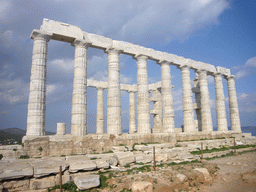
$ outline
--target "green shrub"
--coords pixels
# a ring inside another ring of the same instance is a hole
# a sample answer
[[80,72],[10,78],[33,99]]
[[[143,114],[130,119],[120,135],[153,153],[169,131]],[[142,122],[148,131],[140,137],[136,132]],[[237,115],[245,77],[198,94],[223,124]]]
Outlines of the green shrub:
[[29,159],[29,157],[26,153],[26,155],[22,155],[18,158],[21,159]]
[[40,147],[37,149],[41,152],[44,150],[42,149],[44,148]]

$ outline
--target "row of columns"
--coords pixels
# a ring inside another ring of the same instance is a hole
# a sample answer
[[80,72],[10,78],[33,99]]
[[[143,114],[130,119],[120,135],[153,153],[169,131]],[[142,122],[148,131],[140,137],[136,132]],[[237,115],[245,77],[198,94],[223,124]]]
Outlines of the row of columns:
[[[45,129],[46,70],[47,43],[50,39],[52,35],[33,30],[32,38],[34,39],[30,85],[27,125],[27,135],[44,135]],[[75,48],[74,76],[72,102],[71,131],[71,135],[85,135],[87,131],[86,113],[87,109],[86,93],[87,87],[87,47],[91,45],[84,40],[77,39],[72,44]],[[107,133],[112,134],[122,134],[121,111],[120,71],[119,60],[119,56],[122,51],[113,48],[109,48],[105,51],[108,55],[108,87],[107,110]],[[138,121],[137,132],[140,134],[147,134],[151,133],[150,120],[149,95],[149,89],[147,69],[147,61],[148,57],[144,55],[135,55],[134,57],[137,61],[137,111]],[[173,102],[172,87],[171,80],[170,63],[166,61],[160,61],[162,78],[161,81],[162,99],[163,119],[162,132],[171,133],[175,131]],[[192,92],[190,80],[190,68],[186,65],[178,67],[181,69],[182,77],[184,128],[184,132],[195,132],[194,115],[192,99]],[[197,71],[199,77],[200,97],[200,103],[201,107],[200,111],[201,119],[202,131],[212,131],[212,124],[210,100],[207,79],[207,70]],[[216,104],[218,128],[219,131],[227,131],[227,125],[223,87],[221,74],[215,73],[216,95]],[[234,76],[227,77],[231,118],[231,129],[235,131],[241,132],[234,78]],[[104,115],[101,108],[103,107],[103,89],[98,89],[97,120],[97,133],[104,133],[103,121]],[[136,129],[135,110],[135,93],[130,91],[130,133],[134,133]]]

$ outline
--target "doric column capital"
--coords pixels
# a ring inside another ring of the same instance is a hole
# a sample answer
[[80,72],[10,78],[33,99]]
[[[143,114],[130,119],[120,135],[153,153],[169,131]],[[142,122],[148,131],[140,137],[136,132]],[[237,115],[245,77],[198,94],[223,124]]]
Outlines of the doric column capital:
[[109,53],[107,54],[111,53],[114,53],[119,55],[123,50],[117,49],[112,47],[108,47],[105,51],[105,53]]
[[235,76],[233,75],[229,75],[231,76],[225,76],[224,78],[227,80],[231,79],[235,79]]
[[147,60],[148,58],[148,56],[141,54],[136,54],[133,58],[137,60],[137,61],[142,60]]
[[32,39],[37,40],[41,39],[46,41],[47,42],[50,40],[53,34],[51,33],[50,33],[43,31],[37,30],[33,30],[30,37]]
[[92,43],[82,39],[75,39],[71,44],[72,46],[77,47],[81,47],[88,48],[91,44]]
[[164,60],[160,60],[156,63],[160,65],[165,64],[171,65],[171,62]]
[[183,65],[177,66],[177,68],[182,70],[187,69],[189,70],[191,67],[185,64]]
[[223,76],[223,74],[219,72],[215,72],[213,75],[214,77],[219,76]]

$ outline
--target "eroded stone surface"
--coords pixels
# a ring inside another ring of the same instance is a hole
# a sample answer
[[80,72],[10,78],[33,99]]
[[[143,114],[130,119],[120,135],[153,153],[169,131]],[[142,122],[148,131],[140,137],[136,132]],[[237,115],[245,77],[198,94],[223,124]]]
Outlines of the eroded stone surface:
[[78,176],[74,178],[74,181],[77,186],[79,190],[84,190],[89,189],[94,187],[98,187],[100,184],[100,176],[98,175],[84,175],[82,176]]

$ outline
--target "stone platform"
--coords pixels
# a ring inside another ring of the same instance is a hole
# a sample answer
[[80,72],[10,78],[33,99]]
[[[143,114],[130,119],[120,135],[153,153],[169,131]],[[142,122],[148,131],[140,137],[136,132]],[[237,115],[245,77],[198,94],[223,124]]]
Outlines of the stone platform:
[[82,136],[75,136],[67,134],[65,135],[38,136],[24,136],[23,139],[24,148],[24,152],[31,157],[42,157],[61,156],[68,155],[87,154],[104,153],[111,152],[114,146],[125,146],[131,150],[134,144],[148,143],[146,144],[155,143],[153,144],[162,143],[167,143],[171,146],[168,147],[174,147],[177,143],[177,141],[186,141],[208,139],[227,138],[234,137],[238,138],[247,137],[251,137],[243,133],[239,133],[232,131],[224,132],[220,132],[216,131],[214,132],[205,132],[183,133],[185,132],[177,133],[165,133],[143,134],[123,134],[119,135],[103,134],[90,134]]

